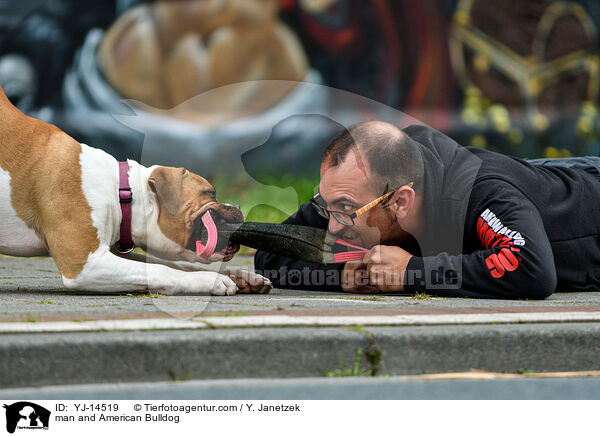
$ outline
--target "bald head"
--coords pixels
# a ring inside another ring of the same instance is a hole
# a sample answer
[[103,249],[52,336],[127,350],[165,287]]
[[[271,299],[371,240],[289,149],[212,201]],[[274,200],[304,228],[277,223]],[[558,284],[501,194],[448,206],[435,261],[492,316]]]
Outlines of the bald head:
[[423,178],[423,164],[422,157],[417,144],[401,130],[391,124],[379,121],[372,121],[354,125],[337,136],[328,146],[323,156],[322,167],[329,167],[336,166],[345,160],[350,152],[354,152],[358,165],[369,177],[377,191],[392,190],[410,182],[414,183],[413,189],[417,190],[421,185]]
[[401,130],[392,124],[380,121],[370,121],[368,122],[360,123],[350,127],[349,131],[356,137],[360,137],[367,141],[370,140],[386,140],[390,141],[397,140],[401,140],[406,137],[406,134]]

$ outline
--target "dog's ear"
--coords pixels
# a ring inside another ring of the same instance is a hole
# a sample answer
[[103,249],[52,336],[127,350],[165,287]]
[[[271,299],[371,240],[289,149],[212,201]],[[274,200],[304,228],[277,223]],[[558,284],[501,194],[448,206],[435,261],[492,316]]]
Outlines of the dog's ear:
[[183,190],[183,176],[185,172],[185,168],[161,167],[155,169],[151,174],[148,180],[148,186],[157,196],[159,204],[171,215],[176,215],[181,206]]

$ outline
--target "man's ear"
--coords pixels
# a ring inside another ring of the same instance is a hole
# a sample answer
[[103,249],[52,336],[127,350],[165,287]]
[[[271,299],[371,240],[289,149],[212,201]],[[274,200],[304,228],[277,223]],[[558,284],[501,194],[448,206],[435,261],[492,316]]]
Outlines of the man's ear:
[[186,169],[182,168],[165,167],[161,166],[153,170],[148,180],[148,186],[157,196],[159,204],[171,215],[176,215],[181,206],[183,191],[183,175]]
[[414,203],[415,197],[415,192],[410,186],[404,185],[394,192],[390,201],[390,207],[394,210],[396,217],[397,221],[403,220],[407,215],[409,211],[412,207]]

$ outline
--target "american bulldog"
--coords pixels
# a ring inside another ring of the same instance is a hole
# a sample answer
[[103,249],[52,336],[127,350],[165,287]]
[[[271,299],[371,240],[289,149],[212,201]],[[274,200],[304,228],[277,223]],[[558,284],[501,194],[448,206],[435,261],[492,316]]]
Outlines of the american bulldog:
[[[52,256],[62,276],[64,285],[70,289],[111,292],[148,290],[165,294],[196,294],[231,295],[237,292],[268,292],[272,285],[266,278],[248,271],[228,270],[223,273],[203,270],[203,264],[218,261],[229,261],[240,247],[219,239],[207,257],[198,256],[195,246],[205,225],[201,218],[208,210],[217,229],[225,223],[239,223],[244,220],[241,211],[235,206],[219,203],[213,186],[203,178],[184,169],[160,166],[145,167],[131,160],[121,164],[109,154],[78,142],[56,127],[26,116],[13,106],[0,87],[0,253],[15,256]],[[134,244],[150,254],[145,256],[130,251]]]

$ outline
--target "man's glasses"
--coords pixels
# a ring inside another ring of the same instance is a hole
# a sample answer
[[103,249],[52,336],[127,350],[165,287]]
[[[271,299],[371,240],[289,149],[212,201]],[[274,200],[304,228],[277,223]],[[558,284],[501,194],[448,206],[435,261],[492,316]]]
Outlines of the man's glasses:
[[[355,213],[350,214],[339,211],[328,210],[324,201],[319,192],[318,191],[311,200],[311,204],[315,207],[318,213],[325,218],[329,219],[332,217],[338,222],[343,225],[348,226],[354,225],[354,219],[368,211],[374,207],[388,199],[398,188],[397,189],[386,193],[358,209]],[[411,182],[403,186],[413,187],[413,182]]]

